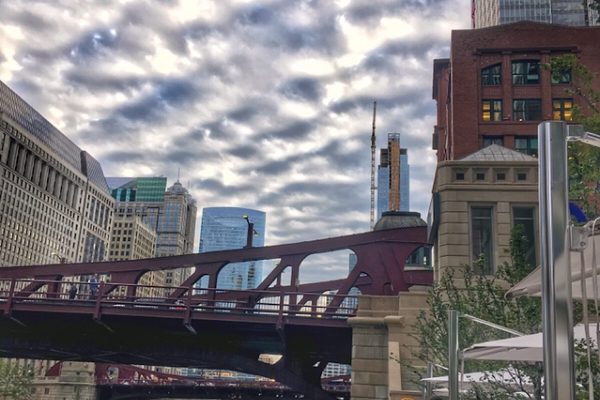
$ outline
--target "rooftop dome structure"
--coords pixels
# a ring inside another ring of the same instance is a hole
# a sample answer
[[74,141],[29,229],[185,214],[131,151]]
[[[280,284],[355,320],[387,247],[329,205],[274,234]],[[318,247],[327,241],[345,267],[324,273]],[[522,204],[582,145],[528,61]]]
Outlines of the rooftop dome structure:
[[390,229],[413,227],[427,226],[426,222],[421,218],[420,213],[416,212],[398,211],[388,211],[383,213],[381,218],[378,220],[373,229],[375,231]]
[[185,196],[188,201],[194,203],[195,205],[195,201],[187,189],[183,187],[183,185],[177,180],[173,185],[166,189],[166,194],[171,195],[181,195]]

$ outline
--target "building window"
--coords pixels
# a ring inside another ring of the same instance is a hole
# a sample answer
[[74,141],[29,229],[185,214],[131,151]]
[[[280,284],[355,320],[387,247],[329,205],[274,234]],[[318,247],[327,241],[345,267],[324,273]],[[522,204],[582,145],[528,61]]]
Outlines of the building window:
[[455,175],[455,179],[458,181],[464,181],[465,177],[465,176],[464,172],[456,172]]
[[501,64],[497,64],[481,69],[481,85],[501,85]]
[[567,84],[571,83],[571,71],[572,70],[569,69],[562,71],[553,71],[553,72],[551,76],[551,80],[552,84]]
[[518,100],[513,100],[513,120],[518,121],[541,121],[542,117],[541,100],[539,99],[522,99]]
[[471,240],[472,256],[473,260],[480,260],[481,264],[481,273],[486,275],[493,274],[493,259],[492,226],[492,207],[488,206],[475,206],[471,208]]
[[526,181],[527,179],[527,173],[523,172],[518,172],[517,175],[517,180],[520,181]]
[[504,172],[496,172],[496,181],[505,181],[506,179],[506,173]]
[[534,207],[513,207],[513,226],[521,225],[523,237],[526,241],[526,245],[524,246],[527,250],[524,256],[527,262],[532,266],[538,265],[537,264],[536,256],[535,227],[534,213],[535,211]]
[[476,172],[476,180],[479,181],[484,181],[485,179],[485,172]]
[[521,137],[515,137],[515,150],[525,154],[537,157],[538,151],[538,141],[537,137],[529,136],[523,136]]
[[573,101],[572,99],[553,99],[553,120],[572,121]]
[[482,147],[484,148],[494,144],[502,146],[504,145],[502,136],[483,136],[482,141]]
[[519,61],[512,61],[512,83],[516,85],[533,84],[539,84],[539,75],[540,68],[539,61],[535,60],[523,60]]
[[502,121],[502,100],[482,100],[482,120],[486,122],[493,121]]

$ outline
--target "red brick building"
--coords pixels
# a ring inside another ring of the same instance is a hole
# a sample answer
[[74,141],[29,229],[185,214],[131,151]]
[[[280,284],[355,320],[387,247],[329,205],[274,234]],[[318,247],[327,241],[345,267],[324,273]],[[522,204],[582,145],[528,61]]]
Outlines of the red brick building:
[[[458,160],[491,144],[497,144],[532,155],[537,156],[537,125],[544,120],[557,119],[570,120],[573,105],[577,104],[586,113],[588,108],[583,99],[576,95],[568,94],[567,89],[571,87],[571,77],[567,75],[558,82],[552,82],[550,71],[543,67],[551,57],[571,53],[592,71],[600,72],[600,27],[574,27],[528,22],[519,22],[480,29],[452,31],[450,59],[434,60],[433,87],[433,98],[437,103],[437,124],[434,129],[432,149],[437,150],[438,161]],[[600,91],[600,76],[593,84]]]

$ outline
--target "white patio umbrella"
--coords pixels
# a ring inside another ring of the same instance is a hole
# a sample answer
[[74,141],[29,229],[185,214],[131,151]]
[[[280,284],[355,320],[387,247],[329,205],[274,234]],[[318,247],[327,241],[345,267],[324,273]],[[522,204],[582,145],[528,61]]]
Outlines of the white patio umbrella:
[[[582,276],[586,286],[586,291],[588,299],[592,299],[595,297],[600,297],[600,276],[597,277],[599,287],[594,297],[593,282],[594,269],[593,264],[594,258],[597,264],[596,273],[600,275],[600,235],[597,234],[589,238],[587,246],[583,251],[584,259],[584,272],[582,275],[581,262],[581,256],[579,252],[574,251],[570,251],[571,259],[572,295],[573,299],[582,299]],[[507,292],[507,296],[511,297],[528,296],[541,296],[541,267],[537,267],[534,271],[514,286]],[[594,257],[594,249],[596,253]]]
[[[490,341],[476,344],[463,351],[463,358],[468,359],[491,360],[519,361],[539,362],[543,361],[543,345],[542,332],[535,334],[499,340]],[[577,324],[574,329],[574,336],[575,340],[585,339],[585,324]],[[589,325],[590,332],[596,332],[596,322]]]
[[[459,380],[467,383],[476,382],[496,381],[501,380],[508,382],[514,382],[514,377],[515,371],[501,370],[502,371],[488,372],[476,372],[461,374],[459,372]],[[433,384],[444,384],[448,383],[448,376],[438,376],[436,377],[424,378],[420,381],[435,383]]]
[[[460,391],[464,393],[470,390],[473,384],[481,384],[481,385],[501,383],[515,387],[516,389],[531,388],[531,380],[521,372],[512,368],[508,368],[497,371],[481,372],[476,372],[461,374],[459,372],[459,379],[462,383]],[[421,381],[430,383],[434,385],[433,394],[444,397],[448,397],[448,376],[438,376],[434,377],[421,379]],[[512,393],[515,398],[519,398],[519,393]]]

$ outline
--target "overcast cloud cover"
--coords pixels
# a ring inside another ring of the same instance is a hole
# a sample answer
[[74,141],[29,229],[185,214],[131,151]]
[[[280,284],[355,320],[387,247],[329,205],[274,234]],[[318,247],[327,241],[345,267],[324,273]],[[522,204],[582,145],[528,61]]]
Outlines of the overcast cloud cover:
[[432,59],[448,56],[450,29],[469,28],[469,0],[302,0],[238,1],[230,0],[36,1],[0,0],[0,78],[75,142],[101,161],[106,176],[167,176],[171,185],[181,167],[181,182],[190,189],[199,206],[243,206],[267,211],[267,245],[367,231],[369,227],[370,143],[372,100],[378,100],[377,119],[378,147],[385,146],[387,132],[401,132],[401,145],[408,148],[411,171],[411,209],[424,213],[428,206],[435,162],[430,140],[434,122],[434,103],[431,99]]

